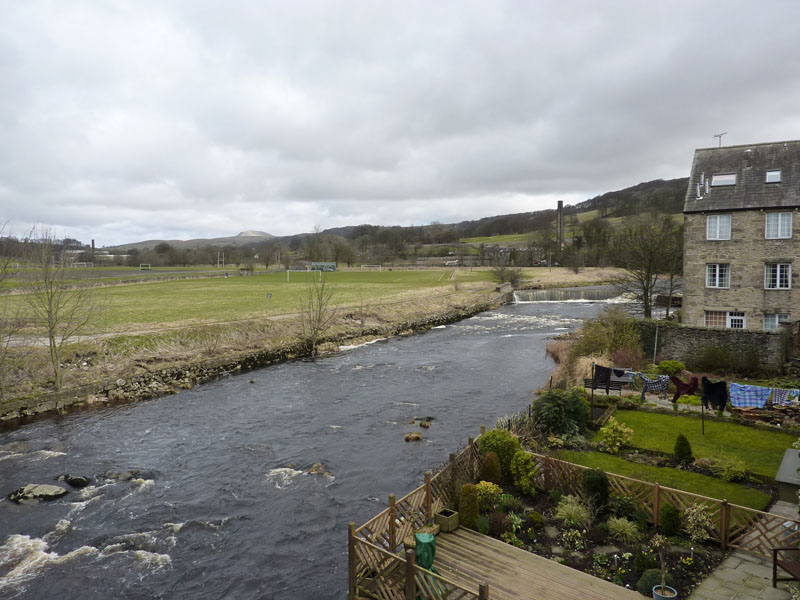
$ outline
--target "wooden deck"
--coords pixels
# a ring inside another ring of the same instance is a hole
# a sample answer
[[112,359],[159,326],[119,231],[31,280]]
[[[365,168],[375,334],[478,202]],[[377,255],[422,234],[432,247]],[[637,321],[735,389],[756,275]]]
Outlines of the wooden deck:
[[642,599],[638,593],[557,563],[490,537],[461,527],[452,533],[440,533],[436,538],[436,553],[434,565],[443,576],[469,589],[477,590],[480,583],[489,582],[489,600],[566,600],[576,598],[598,600]]

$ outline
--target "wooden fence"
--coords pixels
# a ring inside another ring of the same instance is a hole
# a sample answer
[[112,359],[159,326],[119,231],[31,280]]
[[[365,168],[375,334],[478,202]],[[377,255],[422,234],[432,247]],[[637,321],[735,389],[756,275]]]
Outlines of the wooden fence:
[[479,453],[476,441],[471,439],[468,446],[458,454],[452,454],[446,466],[434,476],[426,472],[424,484],[399,500],[389,496],[389,507],[359,527],[352,522],[349,527],[348,545],[349,563],[349,600],[365,597],[386,600],[398,600],[422,598],[429,600],[488,600],[488,587],[471,591],[444,577],[416,565],[413,549],[406,549],[402,542],[417,529],[432,522],[434,514],[446,506],[463,483],[472,483],[477,475],[479,464]]
[[[712,498],[614,474],[607,473],[612,497],[627,496],[648,515],[649,521],[658,527],[661,505],[668,503],[683,511],[693,503],[703,504],[709,507],[715,527],[710,533],[712,537],[723,549],[733,548],[770,558],[772,548],[796,545],[800,542],[800,521],[777,515],[729,503],[725,500]],[[582,474],[588,467],[564,461],[545,455],[532,453],[539,470],[538,486],[548,490],[556,488],[565,493],[584,497]]]

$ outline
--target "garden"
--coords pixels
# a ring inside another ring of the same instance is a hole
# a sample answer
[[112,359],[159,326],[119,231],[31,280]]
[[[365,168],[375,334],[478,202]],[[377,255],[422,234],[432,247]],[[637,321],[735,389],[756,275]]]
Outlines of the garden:
[[[773,500],[773,492],[762,475],[774,474],[784,450],[796,437],[728,422],[714,422],[704,436],[693,417],[626,410],[617,412],[599,424],[591,421],[587,398],[582,389],[554,390],[543,392],[529,411],[502,422],[500,427],[486,432],[477,440],[481,458],[477,481],[453,481],[453,508],[458,510],[462,525],[505,542],[649,596],[663,584],[676,590],[677,597],[685,598],[724,557],[719,540],[720,508],[708,498],[726,498],[730,503],[763,511]],[[656,483],[671,489],[658,504],[643,500],[641,489]],[[547,461],[567,465],[547,457],[569,461],[570,474],[546,472]],[[734,440],[744,441],[754,452],[745,455]],[[626,492],[625,481],[638,480]]]

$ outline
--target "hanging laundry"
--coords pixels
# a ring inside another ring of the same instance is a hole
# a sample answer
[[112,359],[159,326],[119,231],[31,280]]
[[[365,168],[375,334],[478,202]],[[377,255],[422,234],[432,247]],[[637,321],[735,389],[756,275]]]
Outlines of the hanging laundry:
[[621,378],[625,375],[626,371],[625,369],[618,369],[614,368],[613,371],[614,376],[618,377],[616,378]]
[[668,376],[664,375],[659,375],[656,379],[651,379],[639,372],[634,373],[641,378],[643,385],[641,397],[644,402],[645,398],[645,392],[662,392],[663,396],[663,399],[666,399],[666,393],[670,380]]
[[764,408],[772,388],[752,385],[745,385],[731,382],[730,387],[730,393],[731,405],[735,407],[747,407]]
[[685,395],[695,395],[699,388],[699,383],[698,378],[693,376],[688,383],[685,383],[675,375],[669,377],[670,381],[675,385],[676,391],[673,397],[673,403],[676,403],[680,396]]
[[612,372],[611,368],[606,367],[599,365],[594,365],[594,370],[593,387],[597,389],[605,388],[606,393],[608,396],[610,389],[610,384]]
[[713,382],[703,375],[702,380],[702,400],[703,406],[707,409],[712,408],[716,410],[724,410],[728,397],[727,387],[725,381]]
[[800,390],[792,389],[772,388],[772,403],[783,406],[788,406],[792,405],[794,399],[800,394]]

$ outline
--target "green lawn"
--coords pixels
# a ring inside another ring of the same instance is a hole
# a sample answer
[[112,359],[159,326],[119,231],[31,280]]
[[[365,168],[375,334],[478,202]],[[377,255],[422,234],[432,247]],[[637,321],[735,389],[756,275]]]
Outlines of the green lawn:
[[639,447],[667,452],[672,452],[677,434],[682,432],[690,442],[695,457],[717,457],[722,453],[739,458],[744,461],[750,471],[772,477],[776,474],[786,449],[796,440],[797,436],[773,430],[764,430],[728,422],[705,420],[705,436],[701,432],[701,422],[699,418],[631,410],[616,410],[615,418],[634,430],[632,444]]
[[496,243],[521,242],[528,240],[530,236],[535,234],[535,232],[528,232],[530,233],[513,234],[467,238],[461,239],[461,242],[478,244],[483,243],[487,243],[491,244]]
[[772,500],[769,495],[747,487],[712,477],[668,467],[655,467],[633,463],[612,455],[596,452],[563,451],[560,456],[565,460],[608,472],[654,483],[668,487],[719,499],[724,499],[731,503],[756,509],[763,510]]

